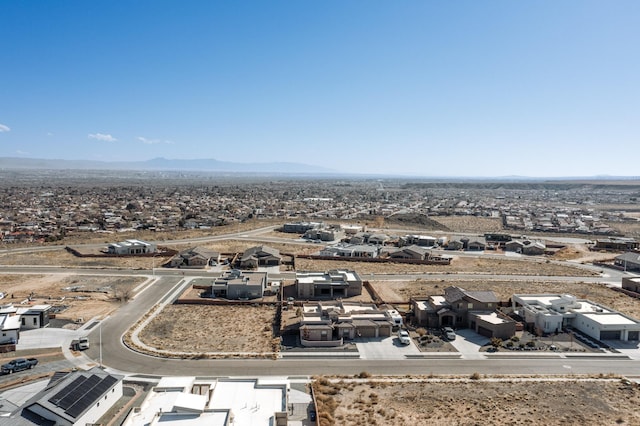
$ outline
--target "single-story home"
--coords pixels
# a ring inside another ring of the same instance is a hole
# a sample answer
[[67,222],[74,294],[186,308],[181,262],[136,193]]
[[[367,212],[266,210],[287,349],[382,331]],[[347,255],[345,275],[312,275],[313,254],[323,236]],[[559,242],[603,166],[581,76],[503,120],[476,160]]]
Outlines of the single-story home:
[[173,257],[170,262],[170,267],[187,268],[204,268],[220,261],[220,253],[203,247],[196,247],[182,251]]
[[117,243],[112,243],[108,245],[107,250],[108,254],[127,255],[142,254],[153,253],[157,253],[157,246],[153,243],[143,241],[134,239],[130,239]]
[[526,325],[530,330],[542,333],[551,333],[558,332],[567,327],[571,327],[597,340],[605,340],[638,341],[640,337],[640,321],[597,303],[584,299],[577,299],[574,295],[560,294],[535,294],[527,295],[521,294],[512,296],[512,307],[525,321]]
[[252,268],[276,266],[280,265],[282,258],[279,252],[277,249],[265,246],[257,246],[248,249],[244,252],[240,260],[240,268]]

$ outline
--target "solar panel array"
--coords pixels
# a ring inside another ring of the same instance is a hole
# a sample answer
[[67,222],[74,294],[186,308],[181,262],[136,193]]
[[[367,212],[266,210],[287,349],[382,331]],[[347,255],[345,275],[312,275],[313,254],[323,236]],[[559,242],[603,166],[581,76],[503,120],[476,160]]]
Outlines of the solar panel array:
[[49,402],[59,407],[72,417],[76,418],[95,402],[114,384],[119,380],[112,376],[101,377],[96,375],[92,375],[88,377],[82,376],[77,378],[70,384],[49,399]]

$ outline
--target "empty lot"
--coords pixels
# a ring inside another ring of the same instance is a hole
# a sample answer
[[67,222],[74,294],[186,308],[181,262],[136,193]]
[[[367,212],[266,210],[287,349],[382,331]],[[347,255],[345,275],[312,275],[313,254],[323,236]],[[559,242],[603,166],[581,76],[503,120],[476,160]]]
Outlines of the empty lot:
[[490,380],[474,376],[475,380],[469,378],[451,379],[414,379],[394,381],[381,380],[346,381],[319,379],[313,383],[317,403],[320,425],[384,425],[391,426],[427,424],[450,425],[482,425],[486,424],[519,425],[539,424],[550,425],[613,425],[617,424],[636,425],[640,423],[640,413],[636,409],[640,399],[640,392],[636,384],[616,379],[598,379],[578,380],[574,378],[533,379],[525,378]]

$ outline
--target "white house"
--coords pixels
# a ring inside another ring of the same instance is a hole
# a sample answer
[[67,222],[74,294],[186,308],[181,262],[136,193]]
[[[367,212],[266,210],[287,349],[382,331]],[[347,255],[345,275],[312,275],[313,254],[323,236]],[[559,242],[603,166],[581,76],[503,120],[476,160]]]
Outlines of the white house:
[[224,379],[198,380],[194,377],[164,377],[149,393],[140,406],[133,409],[123,424],[125,426],[150,425],[148,426],[197,425],[225,426],[230,425],[287,426],[287,409],[289,385],[286,379]]
[[122,380],[124,376],[110,374],[97,367],[87,371],[62,372],[54,374],[44,389],[28,400],[23,407],[8,418],[3,418],[0,425],[9,424],[25,424],[24,419],[32,419],[35,415],[49,423],[59,426],[84,426],[88,424],[96,424],[113,406],[123,395]]
[[107,253],[111,254],[126,255],[138,254],[157,253],[157,246],[153,243],[143,241],[134,239],[130,239],[117,243],[112,243],[108,245]]
[[529,325],[543,333],[551,333],[562,330],[565,326],[570,326],[597,340],[608,340],[635,341],[640,339],[640,321],[598,304],[585,299],[578,299],[573,295],[547,294],[539,294],[537,295],[513,295],[512,301],[513,308],[525,321]]

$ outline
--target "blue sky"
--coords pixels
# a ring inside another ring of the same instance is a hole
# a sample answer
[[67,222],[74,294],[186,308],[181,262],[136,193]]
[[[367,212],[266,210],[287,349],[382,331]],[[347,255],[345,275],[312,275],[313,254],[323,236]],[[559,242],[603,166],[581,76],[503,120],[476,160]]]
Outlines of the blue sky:
[[6,1],[0,3],[0,156],[100,160],[144,160],[154,158],[209,158],[239,162],[287,161],[325,166],[343,172],[399,174],[430,176],[540,176],[639,175],[637,164],[640,153],[640,1],[625,1],[292,1],[219,2],[209,1]]

